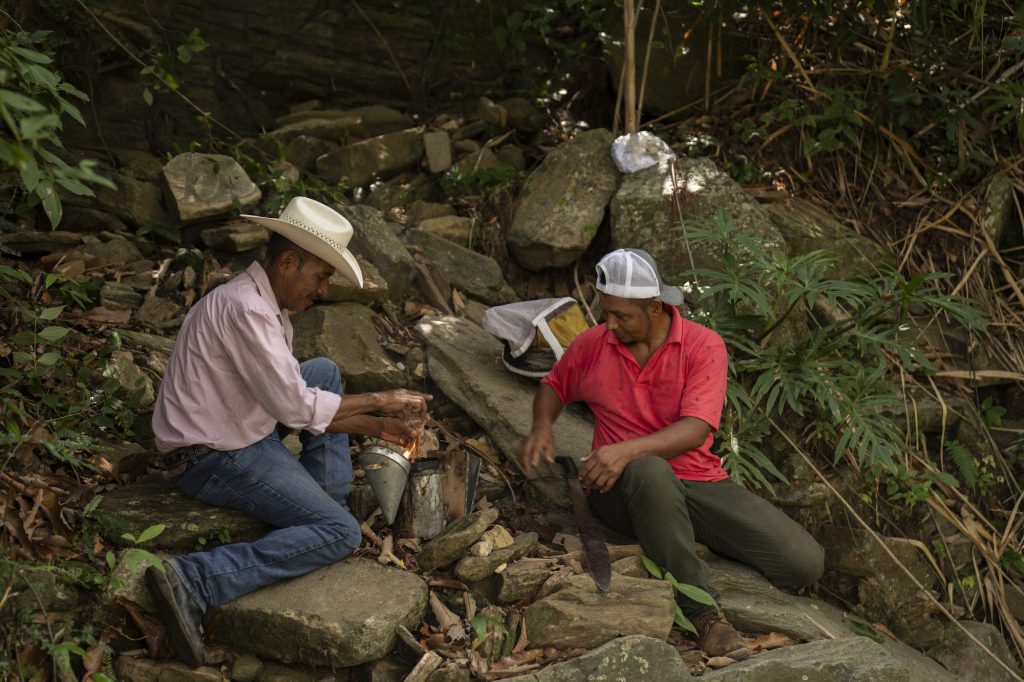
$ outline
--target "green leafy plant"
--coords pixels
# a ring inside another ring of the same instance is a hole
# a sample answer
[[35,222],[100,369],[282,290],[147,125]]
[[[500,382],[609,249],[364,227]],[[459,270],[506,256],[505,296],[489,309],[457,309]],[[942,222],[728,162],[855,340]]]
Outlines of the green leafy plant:
[[69,83],[54,69],[52,53],[44,47],[50,32],[42,31],[30,34],[3,29],[0,33],[0,162],[17,173],[17,181],[7,172],[0,173],[0,181],[25,195],[29,206],[41,205],[53,228],[61,222],[63,210],[57,187],[73,194],[84,196],[94,196],[86,182],[113,188],[113,182],[97,173],[94,160],[83,160],[75,167],[64,161],[57,152],[62,146],[59,136],[67,117],[83,125],[84,121],[74,101],[87,102],[89,97]]
[[[689,584],[681,583],[674,578],[671,573],[664,570],[646,556],[640,556],[642,563],[651,576],[657,579],[666,581],[673,587],[674,591],[691,600],[718,608],[717,603],[713,597],[703,589]],[[674,622],[680,627],[696,635],[696,629],[693,624],[683,613],[677,604],[675,608]]]
[[[100,431],[115,434],[128,434],[133,417],[132,410],[141,394],[141,389],[127,395],[115,377],[104,376],[112,353],[120,344],[116,334],[101,342],[85,342],[73,349],[68,342],[71,327],[58,324],[67,307],[90,299],[85,289],[73,280],[54,273],[41,273],[35,276],[23,269],[0,265],[0,299],[5,303],[5,313],[0,318],[5,340],[0,352],[0,412],[4,416],[0,431],[0,447],[14,449],[27,441],[36,444],[56,459],[76,468],[95,468],[81,456],[95,441],[85,433]],[[56,297],[71,302],[61,305],[46,305]]]
[[898,483],[896,490],[915,490],[912,500],[920,500],[934,482],[957,483],[949,474],[909,469],[904,460],[909,444],[900,426],[891,415],[902,401],[889,375],[894,366],[910,373],[929,373],[935,370],[912,330],[916,317],[942,314],[971,330],[984,329],[986,319],[965,298],[943,294],[936,285],[945,275],[925,273],[906,278],[896,271],[883,269],[878,275],[850,282],[830,277],[835,260],[818,251],[788,258],[766,253],[754,234],[734,228],[731,216],[722,209],[711,219],[683,225],[689,244],[711,246],[721,262],[718,269],[696,269],[683,275],[691,282],[697,320],[720,332],[730,350],[730,379],[725,412],[718,439],[727,469],[735,480],[769,488],[783,477],[762,449],[771,421],[794,417],[806,426],[802,436],[832,453],[833,461],[849,455],[871,477],[887,476]]
[[461,171],[458,167],[452,167],[442,178],[441,182],[444,189],[451,195],[470,195],[479,194],[486,189],[495,188],[521,179],[521,173],[509,164],[502,163],[496,167],[486,169],[482,168],[465,172]]
[[194,28],[177,47],[173,54],[160,52],[153,55],[150,65],[142,68],[140,73],[143,84],[143,98],[148,105],[152,105],[154,101],[154,94],[166,88],[177,90],[181,87],[181,83],[176,73],[179,65],[188,64],[195,55],[203,51],[208,47],[208,43],[200,36],[198,28]]
[[472,619],[470,624],[474,634],[473,640],[471,646],[471,650],[475,650],[482,646],[491,638],[495,636],[504,636],[508,634],[507,628],[504,623],[493,617],[482,615],[477,615]]
[[[126,569],[133,574],[140,563],[145,562],[164,571],[162,560],[151,552],[139,546],[159,536],[166,528],[166,524],[156,524],[145,529],[137,537],[130,533],[124,533],[121,537],[133,545],[123,553],[121,560]],[[112,572],[117,565],[117,558],[112,551],[108,551],[105,558],[108,567]],[[111,578],[112,581],[119,582],[116,578]]]

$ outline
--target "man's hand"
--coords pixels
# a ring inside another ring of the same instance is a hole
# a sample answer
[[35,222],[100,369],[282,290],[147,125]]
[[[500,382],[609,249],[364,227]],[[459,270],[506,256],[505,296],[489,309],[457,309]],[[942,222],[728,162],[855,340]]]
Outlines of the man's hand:
[[608,492],[618,480],[625,468],[634,458],[628,445],[624,442],[603,446],[582,457],[580,461],[586,465],[580,473],[580,477],[585,487],[598,490],[603,493]]
[[378,437],[389,442],[397,444],[405,448],[409,448],[413,445],[418,434],[422,426],[423,422],[419,420],[406,420],[390,417],[378,417],[377,419],[380,428]]
[[405,389],[394,389],[376,393],[379,403],[377,407],[379,411],[388,414],[394,415],[404,420],[426,420],[428,416],[426,403],[434,397],[431,395]]
[[555,455],[554,436],[550,427],[542,427],[533,429],[520,450],[519,459],[525,471],[529,471],[540,462],[542,458],[553,464]]

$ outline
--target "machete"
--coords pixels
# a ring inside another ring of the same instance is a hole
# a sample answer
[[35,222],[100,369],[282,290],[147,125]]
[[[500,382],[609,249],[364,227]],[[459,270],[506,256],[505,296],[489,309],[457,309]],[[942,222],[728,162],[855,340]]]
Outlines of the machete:
[[576,460],[568,456],[560,455],[555,458],[565,471],[574,517],[578,527],[579,534],[587,569],[599,590],[606,592],[610,590],[611,572],[609,553],[597,522],[593,517],[580,480]]

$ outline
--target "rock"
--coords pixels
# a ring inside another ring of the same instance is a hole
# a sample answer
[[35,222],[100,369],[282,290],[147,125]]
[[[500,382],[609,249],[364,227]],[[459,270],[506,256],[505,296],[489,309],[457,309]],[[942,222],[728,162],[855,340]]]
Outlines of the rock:
[[667,582],[633,578],[613,574],[610,591],[606,593],[599,591],[589,574],[570,577],[559,590],[527,607],[522,614],[532,648],[551,646],[564,649],[575,647],[593,648],[624,635],[644,635],[660,640],[667,639],[672,626],[676,607],[671,586]]
[[691,677],[690,673],[674,647],[663,641],[648,636],[637,635],[613,639],[595,650],[573,659],[552,665],[534,673],[506,678],[503,682],[590,682],[605,681],[640,682],[645,680],[651,682],[669,682]]
[[120,232],[126,232],[130,229],[118,216],[106,211],[84,206],[65,205],[61,225],[78,232],[99,232],[103,231]]
[[448,240],[460,245],[468,245],[473,234],[474,220],[468,217],[450,215],[422,220],[416,227],[423,231]]
[[477,120],[461,127],[452,134],[453,141],[473,139],[479,137],[488,131],[490,124],[484,120]]
[[784,238],[791,256],[797,256],[820,250],[836,258],[836,267],[829,275],[837,279],[853,280],[861,276],[875,274],[881,265],[897,266],[896,259],[892,252],[877,242],[858,233],[834,219],[829,214],[807,201],[795,198],[791,198],[784,201],[768,203],[766,207],[772,222],[779,230]]
[[400,569],[385,567],[374,561],[350,558],[292,580],[280,582],[237,599],[218,608],[216,614],[219,620],[215,638],[228,646],[257,651],[264,656],[287,663],[300,662],[308,665],[349,667],[381,658],[391,650],[396,641],[395,628],[400,625],[415,630],[426,612],[428,596],[427,584],[416,575]]
[[[850,529],[833,525],[823,525],[815,536],[826,550],[826,567],[859,577],[888,575],[898,573],[902,580],[908,580],[885,550],[868,531]],[[883,537],[886,545],[926,588],[934,583],[935,575],[931,565],[911,540],[895,537]]]
[[411,128],[415,123],[408,116],[390,107],[382,105],[371,105],[345,110],[311,110],[291,113],[277,119],[278,126],[287,126],[304,121],[321,121],[328,120],[344,121],[345,130],[356,137],[367,138]]
[[263,662],[255,656],[248,654],[241,654],[236,657],[230,668],[230,677],[233,682],[252,682],[258,678],[264,666]]
[[363,278],[363,284],[362,288],[347,277],[337,272],[330,278],[327,294],[323,300],[326,303],[348,302],[369,305],[381,302],[387,298],[388,290],[388,285],[374,265],[360,256],[356,256]]
[[634,247],[648,250],[658,263],[661,276],[669,283],[678,282],[680,273],[692,269],[688,253],[692,251],[694,264],[698,268],[720,269],[720,263],[712,247],[690,244],[689,250],[682,230],[674,229],[682,222],[710,220],[721,207],[731,215],[733,230],[749,230],[758,237],[763,251],[769,254],[785,255],[785,244],[780,232],[771,221],[767,210],[707,158],[676,159],[677,198],[683,215],[675,208],[670,164],[666,162],[623,177],[620,187],[610,203],[612,248]]
[[338,365],[345,382],[345,392],[350,393],[361,393],[388,389],[405,385],[405,375],[391,361],[378,343],[378,333],[373,323],[374,315],[370,309],[358,304],[340,303],[336,304],[316,306],[294,316],[294,351],[297,358],[301,361],[323,356],[335,361]]
[[182,317],[179,305],[165,298],[155,297],[145,300],[135,312],[133,317],[136,321],[158,329],[163,329],[180,324]]
[[[470,321],[453,317],[425,317],[415,328],[428,347],[429,374],[446,396],[466,412],[488,435],[490,441],[518,471],[518,449],[529,433],[532,423],[532,404],[536,384],[505,369],[500,360],[502,349],[501,342]],[[589,452],[594,427],[575,409],[566,409],[554,424],[557,453],[581,457]],[[535,491],[541,494],[547,502],[562,507],[567,506],[567,492],[561,468],[544,462],[525,474]]]
[[493,508],[464,515],[444,528],[440,534],[425,544],[417,555],[417,562],[422,570],[431,570],[443,567],[455,562],[498,518],[498,509]]
[[200,235],[202,241],[208,248],[235,253],[243,252],[264,246],[269,240],[269,232],[265,227],[250,221],[243,220],[221,226],[204,229]]
[[496,150],[495,155],[501,163],[506,164],[518,171],[524,171],[527,165],[527,160],[525,154],[522,149],[514,145],[504,145]]
[[[928,649],[927,653],[953,673],[963,682],[1011,682],[1017,678],[1012,675],[977,644],[968,638],[959,627],[945,620],[943,624],[946,634],[946,641],[938,646]],[[1001,632],[991,624],[967,620],[959,621],[973,636],[979,640],[1002,661],[1020,673],[1020,668],[1014,664],[1009,647]]]
[[501,163],[492,151],[489,148],[485,147],[477,151],[471,153],[459,160],[454,169],[456,177],[464,177],[480,171],[487,171],[496,169],[500,167]]
[[[787,594],[770,585],[766,579],[752,568],[714,556],[702,546],[698,545],[699,555],[709,563],[711,583],[721,594],[720,605],[729,619],[737,628],[746,633],[780,632],[800,640],[811,640],[823,638],[842,639],[871,628],[868,624],[825,602]],[[911,679],[917,682],[952,682],[955,678],[933,660],[902,642],[884,636],[881,645],[887,654],[913,672]],[[821,677],[822,682],[833,678]]]
[[266,663],[259,675],[258,682],[347,682],[350,677],[347,669],[318,669],[297,665],[285,665],[278,663]]
[[505,110],[507,118],[507,124],[518,131],[527,134],[536,132],[545,126],[548,117],[530,101],[522,97],[514,97],[500,101],[497,105]]
[[111,178],[117,187],[113,189],[96,185],[95,190],[95,203],[104,210],[123,218],[127,224],[136,227],[155,225],[169,225],[172,221],[162,204],[162,189],[155,184],[138,180],[130,176],[117,173],[112,173]]
[[329,112],[301,112],[301,119],[285,124],[269,133],[269,138],[285,145],[290,149],[293,142],[300,138],[313,139],[328,143],[336,148],[353,140],[365,137],[357,134],[359,123],[358,117],[343,111],[336,111],[337,116],[319,116]]
[[452,165],[451,142],[448,133],[444,131],[433,131],[424,133],[423,140],[426,155],[431,173],[440,173],[445,171]]
[[105,281],[100,291],[100,301],[101,305],[108,309],[112,310],[133,309],[139,306],[143,300],[143,296],[129,285],[121,282],[115,282]]
[[118,679],[128,682],[222,682],[223,676],[217,668],[209,667],[191,668],[182,663],[175,662],[159,661],[132,655],[122,654],[116,658],[114,669]]
[[78,575],[80,584],[102,584],[106,582],[103,574],[85,564],[79,566],[78,562],[67,562],[59,566],[32,565],[18,564],[14,562],[5,562],[0,565],[0,577],[8,594],[9,604],[5,608],[5,617],[15,621],[18,614],[26,611],[33,613],[52,611],[70,611],[79,606],[79,594],[68,579],[73,569],[80,568]]
[[123,548],[131,545],[121,536],[126,532],[138,537],[145,529],[158,524],[166,524],[166,530],[144,545],[147,550],[180,553],[193,551],[204,542],[222,537],[234,542],[248,542],[258,539],[270,530],[269,526],[239,511],[204,504],[181,494],[167,481],[149,481],[122,486],[106,493],[94,513],[100,535],[109,545]]
[[342,148],[339,144],[321,138],[303,134],[297,136],[288,143],[286,150],[286,156],[290,162],[307,173],[314,173],[316,169],[316,159],[323,155],[336,152]]
[[649,572],[638,555],[617,560],[610,565],[613,572],[621,575],[638,578],[647,578],[651,577]]
[[418,128],[383,135],[358,142],[319,157],[316,162],[317,174],[330,182],[344,181],[347,187],[353,188],[365,186],[375,179],[388,178],[403,170],[417,165],[424,154],[422,135]]
[[836,680],[906,682],[916,679],[907,663],[892,656],[879,644],[865,637],[851,637],[846,639],[820,641],[764,652],[721,670],[705,674],[704,678],[718,682],[790,682],[794,680],[805,680],[809,682],[832,682]]
[[427,679],[427,682],[470,682],[471,678],[471,674],[470,670],[466,668],[462,668],[455,664],[450,663],[439,669],[433,671]]
[[24,231],[5,234],[0,234],[0,245],[24,255],[62,251],[77,246],[83,242],[83,238],[79,233],[64,231]]
[[615,193],[619,175],[611,158],[610,148],[614,136],[607,129],[595,129],[577,135],[569,141],[553,150],[527,179],[519,196],[508,236],[510,251],[520,265],[531,270],[566,266],[575,261],[589,246],[603,220],[608,203]]
[[515,538],[515,542],[510,546],[495,550],[486,557],[465,556],[455,565],[454,573],[462,582],[471,583],[486,579],[495,573],[496,569],[502,565],[509,563],[524,556],[535,548],[538,540],[538,534],[534,532],[520,534]]
[[515,294],[505,281],[501,270],[495,261],[485,256],[455,244],[444,238],[418,230],[410,230],[404,236],[405,243],[411,247],[418,247],[426,258],[438,265],[443,273],[448,276],[450,284],[469,295],[491,305],[498,305],[516,300]]
[[368,678],[368,682],[403,682],[411,670],[410,666],[400,661],[385,658],[380,660],[368,662],[365,667]]
[[94,258],[93,267],[101,267],[109,265],[116,265],[140,260],[144,257],[137,246],[132,242],[122,237],[116,237],[106,241],[94,240],[87,243],[81,248],[84,253]]
[[538,558],[523,558],[512,562],[503,570],[490,576],[483,581],[472,585],[473,593],[483,595],[490,603],[511,604],[526,600],[533,600],[551,575],[552,566],[549,560]]
[[149,376],[135,363],[133,354],[129,351],[119,350],[112,352],[110,360],[106,374],[115,378],[125,393],[132,394],[140,390],[140,395],[136,404],[140,408],[147,408],[155,402],[155,393],[153,383]]
[[455,209],[451,204],[445,203],[434,203],[422,200],[418,200],[411,203],[406,209],[406,215],[411,224],[415,224],[433,218],[437,218],[443,216],[455,216]]
[[506,129],[508,122],[508,113],[503,108],[488,97],[480,97],[478,101],[477,110],[477,114],[481,120],[485,122],[491,127],[500,130]]
[[160,182],[164,160],[148,151],[126,148],[112,149],[120,171],[134,178],[156,184]]
[[415,201],[428,198],[435,192],[435,186],[432,176],[418,171],[407,171],[387,180],[374,183],[371,187],[370,194],[365,203],[382,211],[390,212],[397,207],[405,206]]
[[233,210],[249,208],[257,203],[262,195],[259,188],[253,183],[237,161],[225,155],[188,152],[176,156],[164,166],[163,173],[179,218],[184,224],[230,214]]
[[336,207],[354,226],[354,234],[349,246],[355,253],[364,257],[376,267],[388,284],[390,300],[397,303],[403,302],[415,277],[416,264],[400,240],[378,210],[365,206],[354,205]]

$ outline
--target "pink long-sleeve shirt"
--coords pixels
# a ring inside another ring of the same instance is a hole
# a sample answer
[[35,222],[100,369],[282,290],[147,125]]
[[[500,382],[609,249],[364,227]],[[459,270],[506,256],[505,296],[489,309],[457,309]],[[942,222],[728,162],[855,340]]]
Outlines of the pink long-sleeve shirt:
[[242,273],[204,296],[189,312],[179,332],[157,398],[152,422],[157,448],[163,453],[186,445],[203,445],[219,450],[233,450],[250,445],[268,436],[278,423],[317,434],[324,432],[340,406],[341,395],[307,386],[292,351],[293,328],[287,316],[281,311],[264,269],[255,261]]

